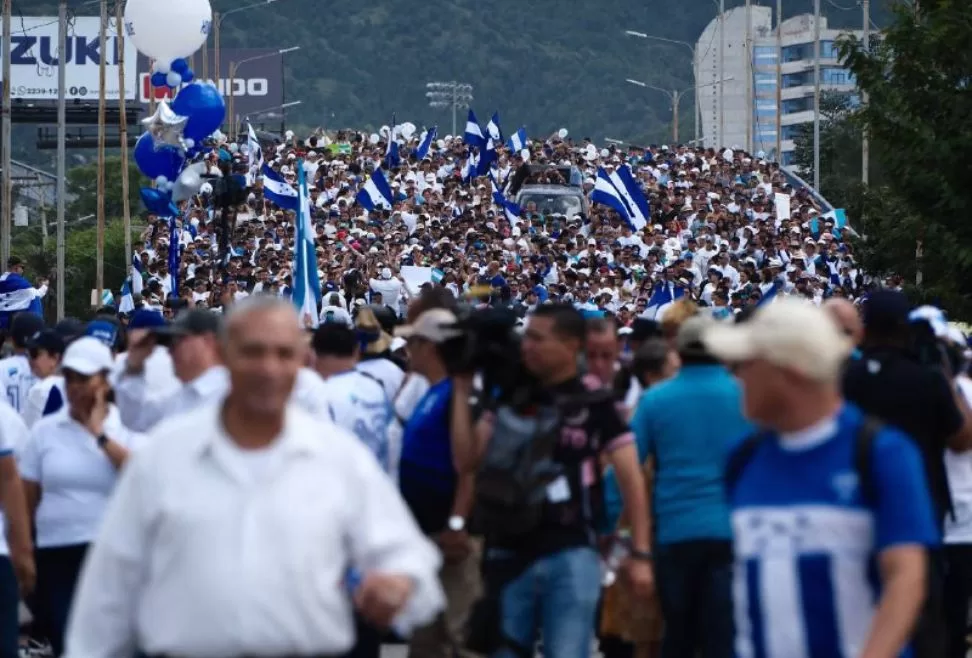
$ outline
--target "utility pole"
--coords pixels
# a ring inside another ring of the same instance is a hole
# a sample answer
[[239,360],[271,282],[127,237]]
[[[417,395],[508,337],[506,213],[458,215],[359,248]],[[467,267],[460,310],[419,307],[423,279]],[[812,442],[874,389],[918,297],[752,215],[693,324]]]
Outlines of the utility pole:
[[745,68],[747,97],[746,100],[747,116],[746,125],[746,143],[745,148],[746,152],[751,154],[753,151],[753,141],[752,137],[753,133],[754,111],[753,92],[753,49],[752,26],[752,7],[751,0],[746,0],[745,7],[746,29],[746,44],[745,51],[747,60]]
[[725,137],[725,118],[724,91],[725,65],[725,0],[720,0],[719,5],[719,59],[718,74],[719,78],[718,99],[719,123],[718,142],[715,146],[719,149],[726,148],[728,145],[724,143]]
[[121,0],[116,0],[116,13],[119,83],[119,98],[120,120],[119,130],[121,150],[121,180],[123,211],[123,223],[125,234],[125,265],[126,279],[131,268],[132,252],[131,215],[129,192],[129,172],[128,139],[125,75],[125,46],[123,30],[123,6]]
[[11,30],[12,0],[3,0],[2,52],[2,68],[3,86],[2,109],[2,134],[0,138],[2,153],[2,215],[0,217],[0,264],[5,272],[10,255],[11,243],[12,185],[11,174]]
[[782,24],[783,20],[782,11],[782,0],[777,0],[776,7],[776,34],[777,56],[776,85],[776,159],[778,164],[782,165],[782,115],[783,111],[782,98],[782,62],[783,58],[782,43]]
[[821,74],[820,59],[821,55],[820,42],[820,35],[821,5],[820,0],[814,0],[814,116],[813,120],[814,164],[813,187],[819,194],[820,190],[820,106]]
[[58,11],[58,80],[57,128],[58,134],[56,175],[56,216],[57,222],[56,237],[57,321],[62,320],[65,316],[65,218],[66,136],[66,58],[62,55],[66,52],[67,30],[67,0],[60,0]]
[[[862,182],[866,187],[869,183],[869,137],[866,124],[862,132]],[[862,0],[863,24],[863,41],[865,52],[870,52],[870,0]],[[862,92],[862,103],[867,104],[868,100],[868,96],[866,92]]]
[[100,46],[98,124],[98,138],[97,157],[98,161],[97,184],[97,204],[96,208],[97,224],[96,257],[96,275],[97,305],[101,305],[104,288],[104,250],[105,228],[105,206],[104,202],[105,186],[105,136],[106,128],[105,124],[106,102],[105,94],[106,76],[107,35],[108,12],[107,0],[100,0],[100,23],[99,42]]
[[430,82],[426,84],[426,96],[429,101],[429,106],[433,108],[451,108],[452,114],[452,134],[456,136],[458,128],[457,115],[458,110],[469,108],[473,99],[472,92],[472,85],[452,81],[448,82]]

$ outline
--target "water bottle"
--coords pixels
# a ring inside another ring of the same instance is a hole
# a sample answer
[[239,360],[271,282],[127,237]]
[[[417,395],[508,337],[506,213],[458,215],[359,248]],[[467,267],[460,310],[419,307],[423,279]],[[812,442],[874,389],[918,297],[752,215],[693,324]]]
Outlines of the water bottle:
[[606,553],[601,559],[602,586],[609,587],[613,585],[617,579],[617,572],[625,558],[627,558],[631,550],[631,543],[629,531],[620,531],[612,537],[610,545]]

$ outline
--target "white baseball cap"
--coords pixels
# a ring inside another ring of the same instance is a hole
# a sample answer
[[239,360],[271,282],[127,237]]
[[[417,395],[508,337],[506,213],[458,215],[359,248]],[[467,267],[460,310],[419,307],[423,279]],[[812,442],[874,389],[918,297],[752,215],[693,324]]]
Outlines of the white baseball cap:
[[719,324],[708,328],[702,335],[702,341],[713,356],[728,363],[737,363],[754,359],[765,360],[785,369],[791,370],[811,380],[823,382],[832,381],[839,377],[843,365],[853,347],[826,311],[810,303],[793,298],[783,298],[763,305],[745,322],[733,325]]
[[395,331],[395,336],[403,338],[420,337],[435,343],[442,343],[461,335],[462,331],[451,326],[457,322],[456,316],[450,310],[438,308],[427,310],[420,315],[413,324],[399,327]]
[[86,376],[90,376],[102,372],[111,370],[113,366],[113,359],[109,348],[97,338],[87,336],[78,339],[71,343],[65,352],[61,364],[62,369],[70,370]]

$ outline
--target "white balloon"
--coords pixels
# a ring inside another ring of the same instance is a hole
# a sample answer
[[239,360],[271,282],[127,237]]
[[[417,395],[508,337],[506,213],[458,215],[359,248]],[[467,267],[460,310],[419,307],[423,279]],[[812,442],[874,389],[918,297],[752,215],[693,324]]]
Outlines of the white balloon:
[[371,134],[369,138],[369,142],[372,146],[373,145],[377,144],[380,140],[380,138],[378,134]]
[[171,71],[167,74],[166,79],[167,85],[170,87],[177,87],[182,84],[182,76],[178,73],[174,71]]
[[124,17],[126,36],[131,39],[137,50],[146,56],[164,62],[166,66],[174,59],[189,57],[199,49],[206,40],[212,25],[212,12],[210,0],[167,0],[163,3],[156,0],[127,0]]
[[239,145],[235,143],[231,143],[228,148],[230,152],[231,153],[236,154],[239,150]]
[[558,135],[561,139],[565,139],[568,135],[569,134],[567,129],[563,128],[558,131]]
[[167,75],[171,70],[169,61],[156,61],[153,63],[152,72],[154,73],[159,72]]
[[163,176],[158,176],[155,180],[156,186],[161,189],[165,187],[168,181],[167,177]]
[[398,132],[405,140],[409,140],[416,132],[417,128],[414,124],[410,122],[406,122],[398,127]]
[[212,185],[208,182],[204,182],[201,186],[198,193],[205,195],[212,194],[213,190]]

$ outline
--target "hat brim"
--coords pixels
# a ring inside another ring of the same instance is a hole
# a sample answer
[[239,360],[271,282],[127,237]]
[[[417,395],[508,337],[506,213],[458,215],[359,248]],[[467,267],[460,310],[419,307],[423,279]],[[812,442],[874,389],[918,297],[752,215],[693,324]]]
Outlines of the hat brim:
[[757,351],[752,332],[744,323],[739,325],[721,325],[708,328],[701,337],[701,341],[708,353],[721,361],[728,363],[739,363],[755,358]]

